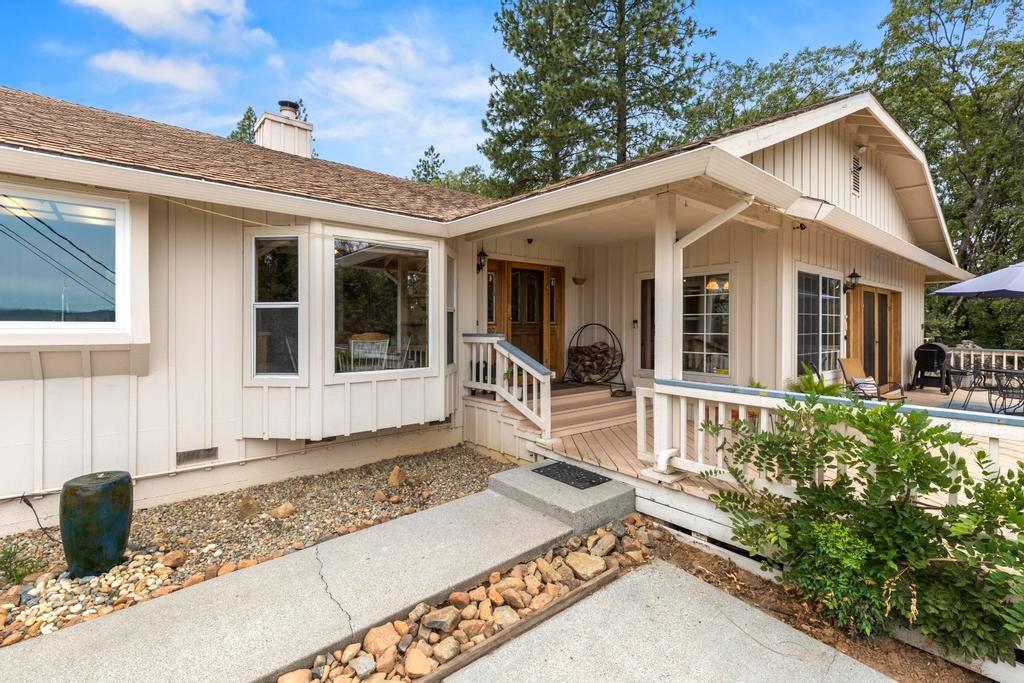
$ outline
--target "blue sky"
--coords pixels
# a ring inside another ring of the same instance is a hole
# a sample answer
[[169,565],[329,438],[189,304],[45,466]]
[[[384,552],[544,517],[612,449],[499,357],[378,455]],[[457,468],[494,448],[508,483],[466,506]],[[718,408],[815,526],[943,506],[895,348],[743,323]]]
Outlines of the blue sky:
[[[5,85],[217,134],[227,134],[248,104],[258,111],[275,110],[277,99],[305,99],[321,157],[405,176],[425,147],[434,143],[452,168],[483,161],[476,148],[482,137],[480,121],[486,107],[488,65],[513,66],[492,28],[496,2],[407,2],[396,0],[312,0],[305,2],[246,0],[16,0],[5,7],[6,25],[19,28],[6,34],[0,60]],[[772,59],[789,50],[855,40],[874,45],[879,37],[877,26],[887,10],[888,2],[869,0],[860,3],[781,0],[771,3],[755,0],[697,0],[697,18],[719,31],[704,47],[727,59]]]

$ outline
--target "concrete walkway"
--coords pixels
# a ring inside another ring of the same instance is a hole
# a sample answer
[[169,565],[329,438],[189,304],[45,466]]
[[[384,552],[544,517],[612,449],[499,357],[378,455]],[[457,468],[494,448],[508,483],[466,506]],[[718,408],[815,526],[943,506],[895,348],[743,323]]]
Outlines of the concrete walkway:
[[867,683],[890,680],[849,657],[667,563],[659,560],[622,578],[446,679],[449,683],[555,681],[561,683],[601,681],[776,681],[789,683],[817,681]]
[[572,534],[570,527],[489,490],[380,525],[108,615],[100,619],[0,649],[0,681],[95,682],[166,681],[175,683],[260,680],[308,662],[308,656],[351,641],[376,624],[403,615],[419,601],[445,598],[453,589],[481,581],[494,566],[507,566],[534,556]]

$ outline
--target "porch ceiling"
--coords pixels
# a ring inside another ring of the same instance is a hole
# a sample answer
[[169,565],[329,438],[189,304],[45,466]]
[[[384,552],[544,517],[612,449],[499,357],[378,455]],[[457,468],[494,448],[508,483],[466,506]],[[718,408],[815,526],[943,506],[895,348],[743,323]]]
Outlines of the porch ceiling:
[[[591,246],[618,242],[654,235],[656,194],[652,192],[580,209],[557,218],[538,221],[535,225],[518,228],[513,234],[520,239],[536,239],[546,242],[579,246]],[[661,193],[667,191],[675,194],[680,237],[702,225],[710,218],[719,214],[739,199],[743,195],[701,178],[697,178],[660,188]],[[754,205],[729,222],[745,223],[766,229],[778,228],[783,215],[759,205]]]

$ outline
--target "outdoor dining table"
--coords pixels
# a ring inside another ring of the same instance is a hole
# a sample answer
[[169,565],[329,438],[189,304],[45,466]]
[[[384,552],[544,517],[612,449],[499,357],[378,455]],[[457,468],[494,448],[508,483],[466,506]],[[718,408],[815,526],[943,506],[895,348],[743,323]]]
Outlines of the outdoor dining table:
[[[1012,415],[1024,415],[1024,370],[986,367],[956,370],[953,376],[956,386],[946,407],[951,407],[957,390],[966,389],[967,395],[961,405],[960,409],[967,409],[976,391],[985,391],[991,412]],[[966,386],[965,379],[969,382]]]

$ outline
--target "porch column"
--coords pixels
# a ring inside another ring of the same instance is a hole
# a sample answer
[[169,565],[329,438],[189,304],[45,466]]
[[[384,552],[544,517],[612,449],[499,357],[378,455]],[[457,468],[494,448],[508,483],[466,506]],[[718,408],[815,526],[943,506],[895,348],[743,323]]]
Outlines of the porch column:
[[[677,224],[676,208],[677,204],[676,196],[668,191],[656,196],[655,219],[655,324],[654,367],[656,379],[682,379],[682,326],[681,322],[682,294],[682,251],[676,248]],[[653,445],[655,456],[661,461],[667,451],[674,448],[674,402],[670,395],[655,393],[653,403],[654,412]]]

